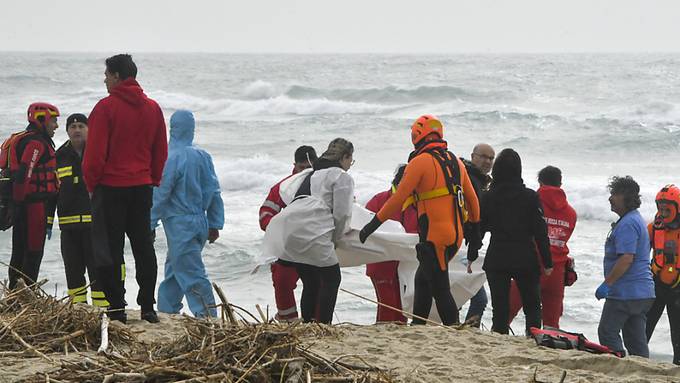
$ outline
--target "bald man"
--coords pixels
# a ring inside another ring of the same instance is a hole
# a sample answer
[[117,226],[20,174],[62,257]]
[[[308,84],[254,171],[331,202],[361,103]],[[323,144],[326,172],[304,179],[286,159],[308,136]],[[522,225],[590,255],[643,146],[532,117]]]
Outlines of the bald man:
[[[460,158],[465,165],[478,198],[481,204],[481,195],[488,190],[491,180],[489,174],[492,168],[495,157],[495,151],[489,144],[483,143],[479,143],[474,148],[471,154],[471,161]],[[483,285],[480,290],[470,299],[470,303],[465,321],[479,328],[483,314],[488,303],[487,294]],[[466,257],[461,257],[462,262],[467,263]]]

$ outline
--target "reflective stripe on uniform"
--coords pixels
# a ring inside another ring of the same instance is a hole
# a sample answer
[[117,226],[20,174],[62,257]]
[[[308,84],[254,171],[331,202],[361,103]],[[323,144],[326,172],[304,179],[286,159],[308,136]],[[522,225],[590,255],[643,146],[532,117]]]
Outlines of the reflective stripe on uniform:
[[[65,217],[59,216],[58,218],[60,226],[61,225],[70,224],[81,223],[88,223],[92,222],[92,220],[91,215],[76,215],[74,216],[63,216]],[[49,218],[48,219],[48,223],[50,223]]]
[[87,290],[86,286],[82,286],[77,288],[72,289],[68,289],[67,292],[70,297],[72,297],[72,301],[75,303],[86,303],[87,301]]
[[296,306],[295,306],[290,307],[290,308],[282,310],[278,310],[278,315],[282,316],[287,315],[289,315],[297,312]]
[[126,271],[125,264],[121,264],[121,281],[125,281],[126,275]]
[[278,213],[279,212],[281,211],[281,207],[272,201],[267,200],[263,202],[262,208],[268,208],[273,210]]
[[269,216],[274,216],[274,214],[270,212],[262,212],[264,213],[260,214],[259,218],[261,221],[264,217]]
[[73,175],[72,166],[68,166],[66,167],[58,168],[57,171],[57,175],[59,179]]
[[109,302],[106,300],[105,295],[103,291],[96,291],[92,290],[91,293],[92,300],[92,304],[97,307],[106,307],[110,306]]
[[47,223],[51,225],[54,223],[54,218],[53,216],[49,216],[48,218],[47,216]]

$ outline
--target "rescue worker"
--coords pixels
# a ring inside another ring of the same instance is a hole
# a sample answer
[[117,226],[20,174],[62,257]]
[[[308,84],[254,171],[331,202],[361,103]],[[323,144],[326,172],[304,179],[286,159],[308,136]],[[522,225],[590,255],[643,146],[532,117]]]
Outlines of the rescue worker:
[[674,185],[667,185],[659,191],[656,197],[657,213],[654,221],[648,227],[652,249],[651,269],[654,277],[656,297],[652,306],[647,315],[646,332],[648,343],[651,338],[657,323],[666,308],[670,327],[671,342],[673,349],[673,363],[680,366],[680,257],[678,253],[680,245],[680,188]]
[[341,278],[339,262],[335,249],[337,243],[348,230],[351,217],[354,195],[354,181],[347,172],[354,162],[353,157],[354,148],[352,143],[342,138],[337,138],[330,142],[328,148],[314,164],[313,169],[299,176],[303,178],[292,202],[280,213],[273,218],[265,234],[265,242],[270,244],[279,255],[280,262],[285,266],[294,266],[303,284],[301,303],[301,313],[304,322],[310,322],[316,319],[319,323],[331,324]]
[[195,122],[193,114],[185,110],[179,110],[173,114],[170,120],[170,132],[169,155],[163,171],[163,179],[160,186],[154,191],[151,217],[152,231],[157,227],[159,218],[162,222],[168,245],[164,278],[159,287],[158,296],[158,309],[162,312],[175,314],[181,312],[182,300],[185,296],[191,311],[196,317],[217,316],[211,284],[207,277],[201,254],[206,241],[215,243],[224,224],[224,206],[221,196],[219,181],[210,155],[205,151],[192,145],[194,136]]
[[521,295],[526,319],[526,334],[529,335],[531,327],[541,328],[540,283],[541,266],[539,263],[537,249],[543,261],[543,273],[548,277],[552,272],[552,262],[546,224],[539,198],[536,192],[526,187],[521,177],[522,171],[521,157],[514,149],[506,148],[500,152],[493,165],[491,189],[482,197],[482,233],[491,232],[490,242],[483,265],[490,288],[493,312],[492,331],[503,334],[509,334],[509,300],[511,280],[515,280]]
[[624,354],[624,343],[628,354],[649,358],[649,352],[646,334],[647,314],[652,306],[655,296],[654,283],[650,267],[650,244],[647,226],[638,210],[641,204],[639,184],[630,176],[622,177],[614,176],[609,184],[611,210],[621,218],[612,226],[605,243],[605,253],[603,261],[604,280],[596,290],[595,295],[598,300],[605,298],[598,329],[599,343],[617,352]]
[[60,114],[56,106],[46,103],[33,103],[28,108],[27,115],[29,123],[25,131],[12,135],[3,145],[0,167],[9,169],[11,184],[11,191],[14,208],[13,217],[12,250],[9,272],[9,288],[14,289],[20,277],[28,285],[37,282],[45,245],[47,218],[47,202],[56,197],[59,187],[56,170],[56,159],[54,143],[52,139],[58,126],[57,118]]
[[92,227],[95,264],[106,297],[110,304],[108,314],[111,319],[125,323],[128,319],[125,310],[125,267],[124,252],[125,236],[129,237],[136,268],[136,280],[139,287],[137,302],[141,307],[141,319],[156,324],[159,320],[154,308],[157,273],[157,262],[150,227],[150,212],[153,195],[152,186],[159,186],[167,154],[167,134],[162,110],[156,102],[146,96],[136,79],[137,68],[130,55],[122,54],[106,58],[105,83],[110,95],[97,103],[89,116],[88,150],[84,153],[83,176],[91,198],[93,223]]
[[86,145],[88,128],[86,115],[76,113],[69,116],[66,125],[66,129],[69,139],[56,151],[57,173],[60,183],[60,188],[57,200],[52,200],[48,211],[47,232],[50,240],[53,226],[55,210],[57,211],[60,231],[61,250],[67,282],[68,294],[75,303],[87,303],[87,285],[85,275],[86,269],[89,276],[92,304],[98,307],[108,307],[108,303],[97,279],[92,262],[93,258],[91,231],[91,211],[90,200],[82,176],[81,164]]
[[[462,162],[447,149],[447,143],[443,138],[443,125],[438,119],[430,115],[424,115],[417,119],[411,128],[411,137],[415,150],[411,155],[402,180],[395,193],[365,227],[360,231],[360,239],[363,243],[383,222],[401,211],[405,203],[415,203],[418,213],[418,230],[421,242],[415,247],[419,264],[415,277],[414,314],[424,318],[429,316],[433,297],[436,303],[437,310],[444,325],[451,325],[459,322],[457,305],[451,293],[448,269],[448,263],[455,256],[463,241],[463,225],[467,218],[472,225],[468,233],[468,258],[476,259],[481,243],[478,224],[480,216],[478,200],[469,177]],[[424,320],[415,318],[412,324],[425,324]]]
[[[480,212],[483,193],[487,192],[491,182],[490,172],[494,163],[495,153],[493,147],[485,143],[479,143],[474,147],[470,157],[470,161],[461,158],[465,166],[480,204]],[[480,327],[482,318],[486,307],[488,303],[488,297],[483,285],[476,294],[471,298],[467,313],[464,321],[475,327]],[[464,258],[460,260],[467,266],[467,259]],[[468,228],[470,224],[466,224],[463,228]]]
[[[291,321],[298,318],[298,314],[294,291],[299,278],[295,267],[285,265],[278,260],[271,264],[271,271],[277,309],[275,317],[278,321]],[[279,192],[281,183],[301,171],[312,167],[313,163],[317,160],[317,155],[313,147],[304,145],[297,148],[294,154],[294,166],[291,174],[273,186],[259,210],[259,222],[262,230],[266,231],[268,225],[272,218],[280,212],[286,205],[282,199]]]
[[[401,297],[401,287],[398,272],[399,261],[385,261],[366,265],[366,275],[370,277],[373,284],[378,302],[402,310]],[[371,198],[366,205],[367,209],[375,213],[379,211],[394,193],[402,179],[406,165],[402,164],[397,169],[392,182],[391,189],[377,194]],[[418,233],[417,218],[417,211],[413,205],[409,205],[406,209],[400,211],[389,218],[401,223],[407,233]],[[407,323],[407,318],[399,311],[394,310],[378,304],[376,322],[392,322]]]
[[[542,309],[541,313],[543,325],[559,329],[559,320],[562,315],[566,273],[566,265],[569,260],[569,250],[567,243],[571,236],[575,227],[577,216],[575,211],[569,204],[562,186],[562,174],[560,169],[553,166],[547,166],[538,172],[538,181],[540,186],[537,191],[543,210],[548,230],[548,236],[550,243],[550,251],[553,263],[553,271],[550,276],[540,276],[540,296]],[[510,294],[510,313],[509,322],[511,322],[523,305],[517,284],[513,281]]]

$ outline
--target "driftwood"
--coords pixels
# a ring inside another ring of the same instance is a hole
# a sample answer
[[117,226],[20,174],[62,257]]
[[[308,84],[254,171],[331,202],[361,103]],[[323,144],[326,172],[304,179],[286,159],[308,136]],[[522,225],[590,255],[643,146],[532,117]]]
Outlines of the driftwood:
[[[88,306],[74,304],[70,301],[55,298],[44,292],[39,285],[21,286],[11,292],[0,285],[0,354],[26,357],[37,356],[51,362],[54,367],[25,380],[29,382],[198,382],[267,383],[282,382],[293,383],[309,381],[326,382],[388,383],[394,382],[391,374],[373,366],[353,366],[339,359],[329,360],[303,347],[302,342],[325,336],[341,336],[341,330],[326,325],[293,323],[273,323],[262,310],[258,310],[263,323],[250,313],[242,309],[246,315],[256,319],[256,323],[236,320],[235,305],[229,304],[223,291],[215,286],[222,303],[223,320],[183,317],[182,322],[183,334],[172,341],[142,342],[126,326],[106,326],[107,318]],[[57,353],[66,353],[70,351],[83,352],[76,363],[65,359],[57,362]],[[107,334],[109,343],[107,353],[96,354],[98,344],[106,347]]]

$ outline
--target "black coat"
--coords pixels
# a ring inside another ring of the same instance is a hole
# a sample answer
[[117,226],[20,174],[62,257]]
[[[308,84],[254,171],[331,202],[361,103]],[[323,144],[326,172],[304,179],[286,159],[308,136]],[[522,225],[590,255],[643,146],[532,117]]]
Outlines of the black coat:
[[543,261],[543,265],[547,268],[552,267],[552,261],[546,223],[544,219],[543,210],[537,193],[533,190],[525,187],[520,178],[514,181],[496,184],[487,192],[483,194],[481,206],[481,227],[482,235],[487,232],[491,233],[490,245],[487,250],[483,268],[488,271],[507,271],[541,272],[537,255],[537,247]]
[[69,140],[56,151],[57,167],[57,172],[61,184],[57,199],[53,200],[48,203],[48,227],[52,227],[54,214],[57,209],[60,230],[64,230],[90,228],[91,222],[91,203],[82,174],[82,158],[72,147]]

